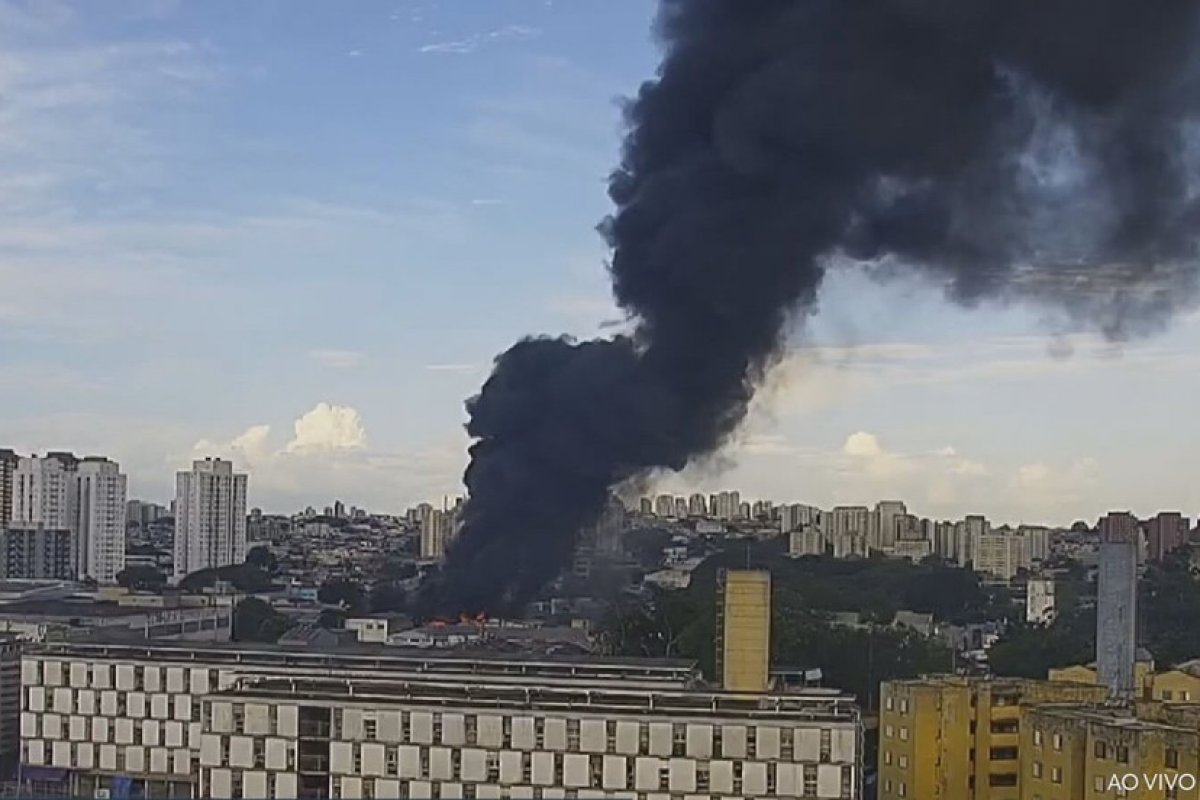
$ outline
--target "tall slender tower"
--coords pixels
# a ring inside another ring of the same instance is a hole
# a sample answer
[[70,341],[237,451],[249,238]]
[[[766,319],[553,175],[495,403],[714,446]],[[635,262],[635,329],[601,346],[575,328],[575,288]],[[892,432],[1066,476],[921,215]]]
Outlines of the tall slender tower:
[[248,478],[243,474],[234,474],[232,462],[209,458],[194,462],[191,471],[177,473],[177,480],[173,579],[177,582],[185,576],[198,570],[242,563],[246,556],[246,536],[247,532],[246,501]]
[[764,692],[768,689],[770,668],[771,592],[771,577],[769,572],[757,570],[724,570],[718,575],[717,671],[721,676],[723,688],[729,691],[746,692]]
[[1101,684],[1107,686],[1112,700],[1123,703],[1132,702],[1135,694],[1135,665],[1137,649],[1137,624],[1138,521],[1126,512],[1113,512],[1100,521],[1101,539],[1097,594],[1097,632],[1096,639],[1098,676]]

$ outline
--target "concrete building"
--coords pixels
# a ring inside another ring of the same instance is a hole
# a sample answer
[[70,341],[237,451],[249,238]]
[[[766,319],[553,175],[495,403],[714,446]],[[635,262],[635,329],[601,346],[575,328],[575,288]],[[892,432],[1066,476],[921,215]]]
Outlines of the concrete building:
[[688,515],[697,518],[708,516],[708,509],[707,500],[703,494],[692,494],[688,501]]
[[1183,546],[1187,541],[1190,521],[1177,512],[1162,512],[1146,522],[1144,527],[1146,536],[1147,559],[1151,561],[1161,561],[1168,555]]
[[49,646],[24,657],[23,773],[45,783],[56,780],[59,796],[133,795],[167,797],[265,798],[340,797],[568,798],[771,797],[859,798],[861,722],[853,700],[833,690],[809,689],[783,693],[730,693],[700,688],[694,664],[675,661],[620,659],[520,659],[491,654],[448,654],[359,646],[332,653],[272,646],[192,647],[99,645]]
[[671,495],[663,494],[656,497],[655,502],[655,515],[662,518],[672,518],[675,514],[676,509],[675,498]]
[[1090,800],[1094,798],[1120,797],[1141,800],[1168,798],[1195,800],[1200,796],[1196,778],[1200,773],[1200,724],[1195,715],[1147,708],[1135,713],[1127,709],[1086,705],[1050,704],[1030,709],[1021,733],[1021,775],[1022,797],[1046,800]]
[[9,527],[0,529],[0,580],[52,580],[73,581],[77,579],[76,537],[70,529],[54,529],[31,523],[14,523]]
[[904,503],[899,501],[882,501],[877,504],[874,514],[876,521],[873,527],[879,532],[872,536],[869,545],[872,549],[890,550],[900,536],[900,528],[907,516],[907,509]]
[[7,527],[11,520],[13,512],[14,496],[14,484],[15,474],[20,458],[10,449],[0,449],[0,529]]
[[42,458],[35,456],[19,458],[14,475],[12,525],[29,527],[40,526],[50,529],[75,531],[78,513],[76,476],[79,462],[71,453],[53,452]]
[[1044,702],[1098,703],[1105,694],[1100,687],[1029,680],[934,676],[915,680],[884,682],[880,691],[878,800],[1019,800],[1024,797],[1020,784],[1022,718],[1029,705]]
[[244,562],[246,554],[247,519],[246,515],[247,475],[234,473],[232,462],[210,458],[194,462],[191,471],[177,473],[175,512],[174,580],[178,581],[194,571]]
[[905,559],[917,563],[933,554],[933,545],[931,541],[923,539],[897,539],[891,548],[891,554],[895,557]]
[[770,676],[771,582],[770,572],[754,570],[724,570],[718,576],[717,658],[716,671],[721,675],[722,687],[729,691],[746,692],[762,692],[766,690]]
[[1114,701],[1129,702],[1135,695],[1134,665],[1137,653],[1137,624],[1138,526],[1130,514],[1111,514],[1101,522],[1101,536],[1097,591],[1097,628],[1096,643],[1098,670],[1101,683],[1108,688]]
[[438,560],[442,559],[451,540],[455,521],[452,512],[431,509],[428,514],[423,515],[420,524],[420,555],[423,560]]
[[822,529],[822,519],[825,515],[816,507],[800,504],[792,504],[779,507],[779,516],[780,532],[787,533],[808,526]]
[[20,642],[13,636],[0,634],[0,779],[8,780],[12,777],[20,760],[20,723],[22,690],[21,677],[21,660],[22,650]]
[[826,542],[824,534],[815,526],[807,525],[793,530],[788,534],[789,540],[789,556],[796,558],[804,556],[820,556],[826,553]]
[[993,531],[991,532],[977,532],[973,534],[971,551],[972,555],[971,562],[975,571],[1005,581],[1011,581],[1022,566],[1022,539],[1008,531]]
[[1026,621],[1032,624],[1047,625],[1053,622],[1056,614],[1055,597],[1055,581],[1051,578],[1031,578],[1026,583]]
[[103,458],[88,457],[82,460],[77,467],[77,506],[78,510],[77,541],[80,577],[94,580],[101,584],[116,584],[116,576],[125,568],[127,480],[116,463]]

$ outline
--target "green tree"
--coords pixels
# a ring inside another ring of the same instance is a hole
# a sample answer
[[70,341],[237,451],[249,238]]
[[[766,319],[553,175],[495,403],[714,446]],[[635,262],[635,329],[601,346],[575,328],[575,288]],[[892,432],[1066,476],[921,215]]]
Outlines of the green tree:
[[240,601],[234,609],[232,639],[238,642],[276,642],[288,628],[287,618],[273,609],[267,602],[251,597]]
[[166,584],[166,577],[157,568],[141,565],[128,567],[117,574],[116,579],[119,586],[136,591],[148,591],[155,592],[161,590]]
[[363,587],[356,582],[341,578],[336,578],[325,582],[318,590],[318,602],[329,605],[338,605],[351,613],[361,613],[366,607],[366,593]]

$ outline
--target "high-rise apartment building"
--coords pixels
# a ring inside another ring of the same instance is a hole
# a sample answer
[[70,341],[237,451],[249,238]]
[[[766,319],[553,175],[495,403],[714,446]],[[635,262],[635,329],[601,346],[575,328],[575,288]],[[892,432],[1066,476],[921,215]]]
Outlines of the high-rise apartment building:
[[6,528],[12,518],[14,497],[13,495],[15,474],[19,459],[11,449],[0,449],[0,529]]
[[117,574],[125,569],[127,478],[120,471],[117,464],[104,458],[88,457],[80,462],[77,469],[77,502],[78,515],[76,543],[79,563],[79,574],[103,584],[115,584]]
[[438,510],[431,510],[429,514],[423,516],[420,525],[420,554],[422,559],[431,560],[438,560],[442,558],[451,539],[453,522],[452,513]]
[[241,563],[245,560],[247,523],[246,511],[247,475],[234,473],[232,462],[210,458],[194,462],[191,471],[177,473],[175,515],[174,576],[176,581],[197,570]]
[[40,458],[36,456],[19,458],[14,475],[12,525],[17,526],[43,526],[48,529],[75,530],[78,512],[77,475],[79,460],[70,453],[55,452]]
[[877,504],[875,511],[877,534],[872,538],[876,539],[869,543],[872,548],[886,550],[892,548],[899,537],[899,526],[901,522],[907,515],[907,508],[903,502],[895,501],[882,501]]
[[1147,551],[1147,559],[1151,561],[1161,561],[1169,554],[1181,547],[1187,540],[1189,521],[1178,512],[1162,512],[1145,523]]
[[674,496],[663,494],[655,498],[655,512],[656,516],[664,518],[669,518],[674,516],[676,508]]
[[1010,531],[1002,530],[977,534],[972,538],[972,562],[975,572],[984,573],[1005,581],[1012,581],[1023,562],[1023,540]]
[[[22,550],[27,566],[35,563],[54,564],[53,572],[57,572],[57,560],[64,549],[58,545],[63,531],[70,531],[72,563],[69,578],[90,578],[102,583],[113,583],[117,573],[124,569],[127,484],[116,463],[101,457],[76,458],[73,454],[60,452],[17,459],[12,475],[10,527],[25,531],[27,535],[6,542],[11,565],[22,559],[13,559],[14,548]],[[39,573],[51,568],[43,566],[33,570]]]
[[6,528],[0,528],[0,579],[41,580],[67,581],[76,579],[78,575],[76,568],[78,562],[76,546],[77,541],[73,531],[66,529],[54,529],[31,523],[15,523]]
[[704,517],[708,515],[708,508],[707,501],[704,495],[698,493],[693,495],[689,498],[688,505],[688,510],[689,516],[696,517]]

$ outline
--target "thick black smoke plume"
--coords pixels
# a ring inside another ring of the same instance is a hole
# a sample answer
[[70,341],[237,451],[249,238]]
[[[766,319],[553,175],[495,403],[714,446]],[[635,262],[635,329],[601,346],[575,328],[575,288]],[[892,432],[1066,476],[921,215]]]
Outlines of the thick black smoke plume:
[[720,446],[742,421],[755,387],[777,356],[792,321],[813,311],[824,272],[845,261],[872,262],[884,274],[930,278],[961,303],[1016,300],[1047,304],[1116,338],[1157,328],[1196,295],[1194,178],[1198,0],[661,0],[657,27],[665,54],[658,77],[644,85],[627,110],[629,132],[621,165],[609,181],[616,213],[601,227],[613,251],[611,270],[616,299],[635,324],[632,337],[585,342],[547,338],[524,340],[500,357],[480,395],[468,402],[473,449],[465,480],[470,497],[442,576],[425,600],[440,611],[504,611],[527,600],[568,562],[577,533],[600,513],[611,486],[655,468],[677,469]]

